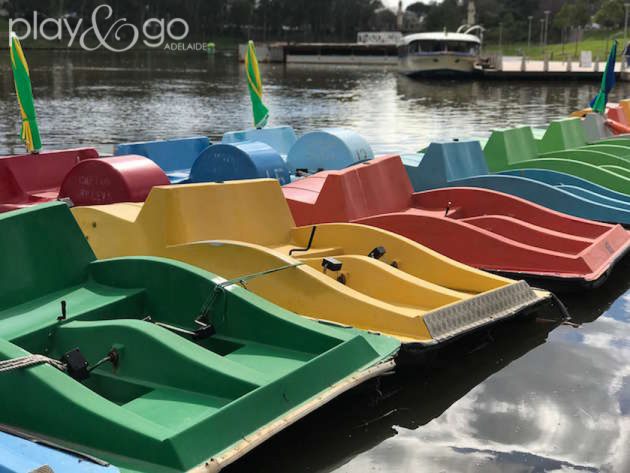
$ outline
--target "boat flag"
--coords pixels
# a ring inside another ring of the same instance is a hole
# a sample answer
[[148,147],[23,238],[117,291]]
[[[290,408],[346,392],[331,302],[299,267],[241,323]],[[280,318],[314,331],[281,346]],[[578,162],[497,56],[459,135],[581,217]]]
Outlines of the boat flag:
[[617,50],[617,42],[615,39],[611,48],[602,79],[600,90],[596,97],[591,101],[590,106],[593,110],[595,112],[602,114],[605,112],[609,93],[613,88],[616,82],[615,71],[615,66]]
[[20,110],[22,120],[21,137],[25,144],[28,152],[33,153],[39,152],[41,148],[41,141],[38,126],[28,66],[21,46],[17,36],[14,32],[10,32],[10,55],[16,93]]
[[257,58],[256,57],[254,43],[250,40],[247,46],[247,52],[245,56],[245,67],[248,86],[253,109],[254,125],[257,128],[261,128],[266,125],[269,115],[269,111],[262,101],[262,86]]

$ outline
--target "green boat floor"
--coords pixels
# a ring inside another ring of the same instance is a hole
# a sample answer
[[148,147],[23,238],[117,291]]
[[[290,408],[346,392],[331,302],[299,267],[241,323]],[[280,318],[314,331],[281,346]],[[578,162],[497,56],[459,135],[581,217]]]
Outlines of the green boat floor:
[[167,428],[178,430],[194,423],[195,419],[206,417],[211,415],[229,403],[231,399],[224,398],[168,388],[154,389],[143,395],[127,403],[123,407],[131,412],[135,413]]

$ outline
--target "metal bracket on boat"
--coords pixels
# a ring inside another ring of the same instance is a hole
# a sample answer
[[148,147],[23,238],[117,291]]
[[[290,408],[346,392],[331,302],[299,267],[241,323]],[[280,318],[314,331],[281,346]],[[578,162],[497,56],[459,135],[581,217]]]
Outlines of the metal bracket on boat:
[[89,378],[90,375],[89,364],[87,360],[80,351],[78,347],[63,355],[62,362],[66,365],[66,369],[69,376],[78,381],[83,381]]
[[194,331],[188,330],[165,323],[154,321],[149,315],[141,320],[143,320],[154,324],[177,334],[190,337],[194,340],[203,340],[215,334],[214,327],[210,324],[204,324],[198,317],[194,322],[201,326]]
[[[328,270],[335,272],[341,271],[343,264],[342,262],[332,257],[325,257],[322,261],[323,273],[326,274]],[[346,282],[346,278],[344,274],[341,274],[336,277],[337,281],[343,284],[347,283]]]
[[64,198],[58,198],[57,200],[66,204],[69,208],[73,208],[75,205],[71,198],[67,197],[62,197]]
[[300,251],[309,251],[312,245],[312,244],[317,227],[318,226],[313,226],[310,235],[307,245],[305,248],[294,248],[290,250],[288,254],[291,256],[293,252]]
[[90,373],[99,367],[106,363],[111,363],[115,370],[118,366],[120,358],[119,352],[116,348],[112,348],[105,357],[100,360],[96,363],[88,368],[88,372]]

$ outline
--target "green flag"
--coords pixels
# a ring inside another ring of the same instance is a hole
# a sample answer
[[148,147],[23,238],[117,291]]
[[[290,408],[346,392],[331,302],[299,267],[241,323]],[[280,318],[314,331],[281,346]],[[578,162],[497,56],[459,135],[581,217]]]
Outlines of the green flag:
[[267,108],[262,101],[262,86],[257,58],[256,57],[254,43],[250,40],[247,47],[247,52],[245,56],[245,67],[249,91],[252,104],[254,121],[254,126],[257,128],[261,128],[265,126],[268,120],[269,112]]
[[28,151],[32,153],[37,153],[41,148],[41,142],[34,103],[28,66],[18,38],[12,31],[10,34],[10,55],[15,87],[22,120],[21,138],[24,142]]

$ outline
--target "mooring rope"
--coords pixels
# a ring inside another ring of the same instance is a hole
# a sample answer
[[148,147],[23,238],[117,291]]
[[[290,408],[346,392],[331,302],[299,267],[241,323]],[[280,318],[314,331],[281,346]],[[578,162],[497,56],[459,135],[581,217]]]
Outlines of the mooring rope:
[[0,372],[6,372],[18,369],[22,369],[43,364],[48,364],[62,371],[66,371],[66,366],[63,362],[38,354],[33,354],[8,360],[0,361]]

